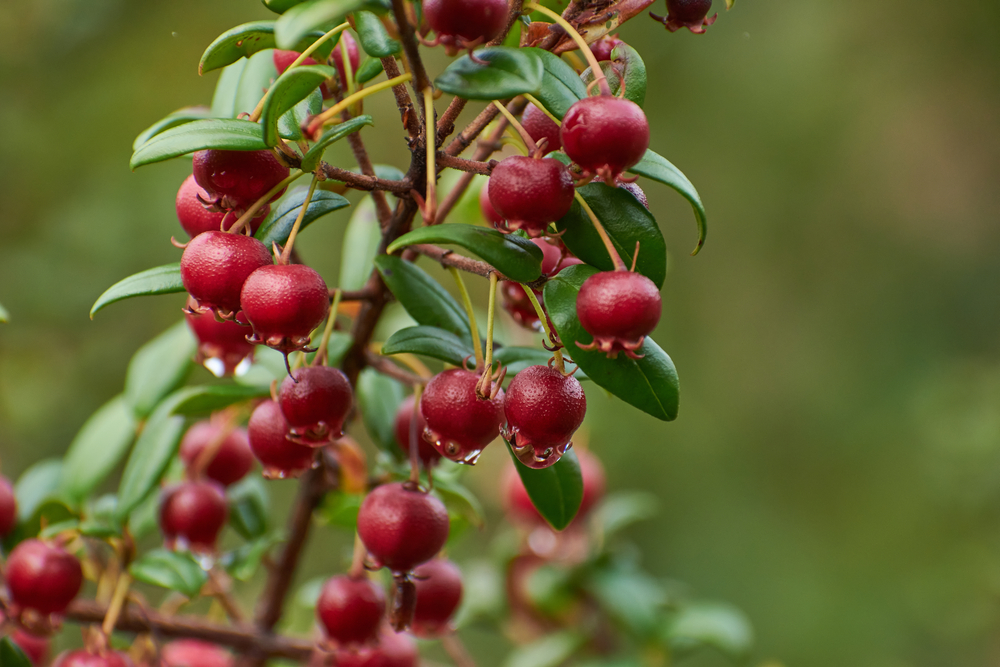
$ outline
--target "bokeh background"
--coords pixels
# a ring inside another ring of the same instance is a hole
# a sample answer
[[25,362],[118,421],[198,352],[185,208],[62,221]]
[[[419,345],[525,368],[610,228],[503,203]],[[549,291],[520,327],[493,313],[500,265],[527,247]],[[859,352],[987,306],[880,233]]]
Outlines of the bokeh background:
[[[703,36],[666,33],[654,22],[637,18],[621,34],[643,54],[651,80],[646,104],[656,149],[677,164],[699,188],[711,217],[707,247],[692,259],[695,229],[690,209],[678,195],[652,183],[645,188],[672,252],[658,339],[674,358],[682,379],[681,415],[675,423],[663,424],[590,390],[589,442],[606,463],[612,489],[645,488],[660,498],[660,514],[630,531],[652,573],[686,581],[703,596],[734,601],[752,618],[758,638],[757,658],[789,665],[883,667],[996,664],[1000,657],[1000,226],[1000,6],[995,2],[741,0]],[[61,453],[90,412],[121,390],[127,361],[140,344],[179,319],[180,296],[132,300],[87,319],[88,308],[106,287],[135,271],[177,260],[173,196],[188,167],[182,160],[128,171],[133,137],[175,107],[210,101],[216,75],[197,77],[197,58],[214,37],[232,25],[272,15],[255,0],[6,0],[0,7],[0,296],[13,320],[0,328],[0,454],[5,475],[15,476],[40,457]],[[336,275],[345,211],[309,229],[301,252],[326,275]],[[366,133],[376,161],[406,167],[390,98],[367,105],[383,129]],[[303,577],[332,568],[318,541],[313,543]],[[490,475],[481,475],[484,498],[494,498]]]

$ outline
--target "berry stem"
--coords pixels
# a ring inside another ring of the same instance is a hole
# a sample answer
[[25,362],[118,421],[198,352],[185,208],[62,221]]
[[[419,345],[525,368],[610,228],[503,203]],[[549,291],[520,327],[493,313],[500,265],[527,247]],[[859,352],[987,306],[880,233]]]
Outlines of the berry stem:
[[559,119],[553,114],[536,98],[533,95],[525,93],[524,97],[537,108],[541,111],[551,120],[555,123],[557,127],[561,127],[561,120]]
[[272,198],[278,193],[307,172],[296,171],[276,185],[255,202],[233,225],[230,229],[228,233],[239,233]]
[[373,86],[360,90],[337,103],[312,119],[307,128],[309,134],[315,133],[321,126],[325,124],[343,110],[359,100],[363,99],[368,96],[381,91],[412,80],[412,74],[407,73],[386,81],[381,82]]
[[484,360],[481,342],[479,338],[477,326],[472,304],[466,287],[459,271],[453,267],[449,267],[449,271],[457,284],[469,321],[477,368],[482,368]]
[[476,663],[457,635],[457,631],[446,635],[441,638],[442,647],[457,667],[476,667]]
[[563,357],[561,351],[549,325],[547,315],[539,302],[532,289],[526,285],[521,284],[522,289],[531,303],[538,317],[544,332],[550,343],[555,349],[553,350],[555,367],[561,373],[565,373],[565,366]]
[[346,40],[342,39],[339,42],[338,47],[341,51],[342,60],[344,71],[346,81],[343,82],[346,87],[349,96],[355,93],[355,88],[354,75]]
[[537,150],[537,146],[531,136],[507,108],[499,102],[494,99],[493,103],[500,112],[516,130],[527,147],[529,155],[533,155]]
[[436,128],[434,120],[435,116],[433,101],[433,90],[430,86],[423,90],[426,146],[426,163],[427,181],[425,195],[426,206],[422,213],[425,225],[434,225],[437,208],[437,199],[436,186],[437,174],[435,162],[436,154]]
[[575,197],[586,212],[590,218],[608,252],[617,271],[628,271],[628,267],[624,262],[616,249],[602,224],[578,190],[575,190]]
[[490,286],[486,338],[486,347],[483,374],[478,390],[480,395],[484,398],[490,396],[492,388],[493,343],[494,321],[495,312],[496,292],[498,277],[496,273],[489,273]]
[[530,3],[524,6],[524,11],[537,11],[550,17],[561,27],[566,31],[567,35],[573,39],[586,59],[590,67],[603,95],[610,95],[611,93],[609,85],[601,67],[586,42],[575,28],[559,14],[543,6],[534,3]]
[[314,176],[311,182],[305,199],[284,247],[279,262],[280,265],[287,265],[298,233],[316,188],[319,178],[318,176]]
[[327,364],[328,360],[328,348],[329,340],[332,334],[338,310],[342,297],[342,290],[335,288],[333,299],[325,328],[319,345],[319,349],[313,360],[313,365]]
[[110,637],[116,625],[128,593],[132,581],[130,576],[126,571],[122,571],[118,577],[112,598],[102,623],[101,630],[105,637]]
[[358,534],[356,532],[352,558],[352,562],[348,574],[353,579],[359,579],[364,576],[365,566],[365,559],[367,555],[367,550]]
[[414,388],[414,401],[413,416],[410,421],[408,436],[408,451],[411,469],[410,476],[410,481],[415,484],[419,484],[420,461],[419,458],[419,440],[420,434],[417,433],[420,411],[420,403],[423,389],[423,385],[417,384]]

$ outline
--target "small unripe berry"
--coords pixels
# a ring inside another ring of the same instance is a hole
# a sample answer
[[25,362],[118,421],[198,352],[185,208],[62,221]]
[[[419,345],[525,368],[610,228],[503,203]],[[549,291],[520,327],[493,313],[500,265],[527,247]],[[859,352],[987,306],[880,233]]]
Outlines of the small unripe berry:
[[424,436],[444,457],[457,462],[474,464],[484,448],[498,436],[503,419],[503,390],[499,391],[495,399],[479,398],[475,389],[481,377],[475,373],[461,369],[450,369],[436,375],[427,385],[421,399],[420,410],[427,423]]
[[[503,504],[506,512],[512,520],[530,525],[543,524],[545,521],[534,506],[514,466],[508,466],[502,481]],[[606,484],[603,465],[595,455],[585,450],[575,450],[580,464],[583,485],[583,496],[574,522],[585,517],[604,496]]]
[[606,35],[590,45],[591,50],[593,54],[598,61],[608,61],[612,60],[612,55],[614,48],[621,44],[625,43],[616,35]]
[[223,489],[219,484],[211,481],[195,481],[183,483],[165,490],[161,499],[159,519],[161,529],[169,548],[179,547],[199,552],[213,552],[217,539],[228,518],[228,508]]
[[489,41],[499,34],[504,28],[508,11],[507,0],[424,0],[423,11],[425,18],[449,53]]
[[461,601],[463,590],[462,577],[459,568],[450,560],[443,558],[437,558],[415,568],[412,577],[416,591],[416,603],[410,630],[418,636],[429,637],[438,636],[448,631],[448,625]]
[[543,138],[547,140],[543,149],[544,155],[559,150],[562,146],[560,136],[560,127],[547,115],[532,103],[529,103],[524,110],[522,118],[522,125],[536,144],[540,144]]
[[504,433],[519,460],[530,468],[545,468],[558,461],[571,444],[570,439],[582,423],[586,412],[586,399],[580,383],[573,377],[548,366],[534,365],[519,372],[509,386],[506,393],[504,407],[508,423]]
[[340,575],[327,580],[322,588],[316,607],[316,614],[326,631],[327,636],[342,646],[371,643],[376,639],[385,613],[386,604],[384,591],[378,584],[364,577],[355,579],[347,575]]
[[10,482],[6,477],[0,476],[0,537],[5,537],[13,530],[17,523],[17,503],[13,488]]
[[133,667],[132,661],[126,654],[115,651],[107,651],[101,654],[95,653],[85,650],[77,650],[60,654],[56,659],[52,667]]
[[[193,175],[198,184],[210,194],[221,198],[219,205],[223,208],[244,211],[289,175],[289,168],[278,161],[270,150],[245,151],[219,150],[212,149],[195,152],[193,158]],[[274,194],[270,201],[278,198],[285,190]]]
[[330,306],[328,289],[321,276],[310,267],[298,264],[264,266],[251,274],[243,286],[240,299],[243,312],[253,328],[252,342],[263,343],[286,354],[293,351],[305,349],[310,340],[310,334],[328,315]]
[[160,652],[163,667],[232,667],[234,660],[232,654],[218,646],[208,642],[192,639],[178,639],[163,646]]
[[512,156],[503,160],[493,169],[489,182],[489,197],[494,209],[507,222],[500,229],[508,231],[523,229],[531,236],[539,236],[544,234],[549,224],[561,218],[570,210],[574,197],[574,186],[573,179],[566,166],[557,160],[550,158],[537,159],[521,156]]
[[630,358],[638,358],[636,351],[642,344],[646,336],[657,326],[661,313],[661,297],[655,284],[648,278],[638,273],[623,271],[609,271],[593,274],[582,285],[576,301],[577,316],[583,328],[594,337],[593,342],[587,345],[577,344],[584,350],[598,349],[614,359],[623,350]]
[[358,534],[371,555],[380,566],[384,566],[395,572],[405,573],[434,557],[446,543],[449,529],[449,521],[446,508],[439,499],[407,484],[393,483],[380,486],[370,492],[361,505],[357,521]]
[[349,649],[338,651],[335,655],[335,661],[336,667],[417,667],[419,655],[416,645],[412,638],[403,633],[397,633],[387,628],[382,631],[378,645],[354,650]]
[[190,469],[198,460],[207,447],[216,447],[215,452],[203,470],[205,477],[224,486],[230,486],[244,477],[253,467],[254,458],[249,446],[249,440],[244,428],[230,428],[226,425],[210,421],[200,421],[191,426],[183,437],[180,447],[180,457]]
[[44,615],[62,613],[79,592],[83,579],[82,568],[77,558],[61,547],[50,544],[38,539],[29,539],[20,543],[11,551],[6,564],[5,577],[12,602],[22,607],[32,609]]
[[180,273],[185,288],[201,309],[213,309],[225,314],[239,312],[241,291],[246,280],[256,270],[272,263],[271,252],[257,239],[239,234],[232,234],[219,231],[201,233],[191,240],[185,249],[180,262]]
[[287,438],[289,427],[278,404],[271,400],[266,400],[256,407],[250,418],[247,429],[251,450],[264,467],[263,476],[269,479],[281,479],[295,476],[312,467],[315,457],[315,449],[294,443]]
[[198,341],[197,362],[202,364],[218,377],[235,374],[246,359],[252,359],[255,346],[247,341],[247,335],[252,332],[249,327],[239,323],[240,318],[219,322],[212,313],[196,313],[198,305],[193,299],[189,299],[186,318],[189,327]]
[[662,17],[650,13],[653,18],[663,23],[668,31],[673,32],[686,27],[693,33],[700,34],[705,32],[705,28],[713,24],[717,17],[717,13],[710,18],[706,17],[712,6],[712,0],[667,0],[668,16]]
[[441,459],[441,455],[423,436],[426,425],[426,421],[419,410],[414,410],[415,397],[410,394],[401,404],[397,411],[394,426],[394,433],[397,446],[405,457],[409,458],[409,444],[413,419],[417,418],[415,432],[418,448],[418,456],[426,468],[434,465]]
[[588,174],[600,175],[608,185],[614,183],[622,172],[641,161],[649,145],[649,126],[645,115],[640,107],[632,101],[607,95],[584,98],[573,104],[564,116],[560,132],[565,153]]
[[285,377],[280,387],[279,402],[283,414],[291,429],[291,433],[299,444],[310,446],[321,446],[343,435],[343,423],[353,405],[353,393],[346,375],[338,369],[326,366],[307,366],[294,371],[294,377]]

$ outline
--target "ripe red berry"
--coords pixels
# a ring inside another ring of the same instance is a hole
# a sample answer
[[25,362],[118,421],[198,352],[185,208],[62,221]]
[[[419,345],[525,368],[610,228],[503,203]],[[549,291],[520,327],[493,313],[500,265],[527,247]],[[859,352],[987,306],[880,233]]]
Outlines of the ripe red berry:
[[252,469],[254,460],[246,431],[241,428],[231,428],[225,424],[205,420],[198,422],[191,426],[184,436],[180,446],[180,457],[189,468],[195,464],[207,447],[215,447],[215,452],[203,470],[205,477],[224,486],[230,486],[244,477]]
[[379,565],[387,567],[394,572],[408,573],[416,566],[433,558],[443,547],[448,535],[449,525],[447,510],[439,499],[407,484],[393,483],[380,486],[370,492],[361,505],[357,521],[358,534],[371,555]]
[[321,446],[343,435],[343,423],[353,405],[353,393],[346,375],[338,369],[326,366],[307,366],[294,371],[294,377],[285,377],[280,388],[279,401],[283,415],[290,426],[295,442],[309,446]]
[[[300,52],[289,50],[274,49],[273,54],[273,61],[279,75],[283,74],[301,54]],[[316,60],[311,57],[307,57],[302,61],[301,66],[306,66],[318,64]]]
[[534,365],[519,372],[509,386],[506,393],[504,407],[508,423],[504,433],[519,460],[530,468],[545,468],[558,461],[571,444],[570,439],[582,423],[586,412],[586,399],[580,383],[573,377],[548,366]]
[[560,136],[560,127],[546,114],[532,103],[529,103],[524,110],[522,118],[522,125],[534,141],[539,145],[543,138],[547,140],[543,149],[544,155],[562,148]]
[[201,309],[213,309],[224,315],[239,312],[241,290],[248,277],[256,270],[272,263],[271,252],[257,239],[239,234],[232,234],[219,231],[201,233],[192,239],[185,249],[180,262],[181,277],[185,288]]
[[343,47],[347,48],[352,74],[350,78],[353,79],[357,74],[360,62],[360,56],[358,46],[356,40],[346,31],[341,34],[339,42],[335,46],[331,55],[339,75],[342,86],[346,89],[346,82],[348,78],[344,64],[343,55]]
[[17,628],[11,635],[11,639],[25,654],[28,657],[32,664],[40,667],[48,661],[50,645],[48,638],[34,635],[21,628]]
[[583,98],[572,105],[563,119],[560,134],[565,153],[588,174],[602,176],[606,183],[614,183],[622,172],[641,161],[649,145],[649,126],[645,115],[640,107],[632,101],[607,95]]
[[232,654],[218,646],[204,641],[191,639],[180,639],[169,643],[163,646],[160,652],[162,667],[231,667],[234,663]]
[[342,646],[371,643],[376,639],[385,613],[386,604],[384,591],[378,584],[367,578],[352,578],[346,574],[327,579],[322,589],[316,607],[316,614],[326,631],[327,636]]
[[322,277],[310,267],[298,264],[264,266],[251,274],[243,286],[240,298],[243,313],[253,328],[252,342],[263,343],[285,353],[303,349],[308,345],[311,333],[327,316],[330,306],[328,289]]
[[200,552],[209,552],[214,551],[217,538],[228,518],[228,507],[223,489],[220,485],[212,481],[194,481],[183,483],[165,490],[161,498],[159,518],[161,530],[170,548],[178,547]]
[[598,61],[608,61],[612,60],[612,53],[615,47],[621,44],[624,44],[623,40],[619,39],[617,34],[612,35],[606,35],[590,45],[591,50],[593,54]]
[[657,326],[661,313],[661,298],[657,287],[649,278],[637,273],[625,271],[609,271],[594,274],[584,282],[578,294],[576,303],[577,315],[583,328],[595,338],[589,345],[578,344],[581,349],[589,350],[598,349],[614,359],[622,350],[631,358],[639,358],[635,351],[642,345],[644,338]]
[[[512,520],[533,525],[545,522],[534,506],[514,466],[508,466],[502,482],[503,504],[506,512]],[[583,494],[582,501],[574,521],[585,517],[604,496],[606,483],[603,465],[595,455],[585,450],[575,450],[580,464],[583,486]]]
[[440,43],[444,44],[449,54],[487,42],[497,36],[504,27],[508,11],[507,0],[424,0],[423,11],[428,23],[437,35]]
[[252,359],[255,346],[247,341],[246,337],[251,331],[249,327],[232,320],[219,322],[212,313],[196,313],[197,302],[189,298],[186,316],[188,325],[198,340],[197,362],[202,364],[218,377],[235,374],[240,369],[245,360]]
[[[221,210],[212,210],[206,206],[218,209],[212,203],[215,198],[198,185],[193,175],[189,175],[178,190],[175,203],[176,211],[180,224],[187,234],[192,238],[206,231],[228,231],[240,217],[234,213]],[[270,206],[265,206],[250,223],[251,232],[255,233],[270,210]],[[225,230],[221,229],[224,217],[226,219]]]
[[[520,284],[502,280],[500,288],[502,306],[518,324],[528,329],[536,331],[541,329],[538,316],[531,302]],[[542,275],[549,278],[568,266],[581,263],[579,259],[570,255],[568,251],[542,238],[531,239],[543,251],[542,270]],[[542,292],[534,289],[534,294],[544,310],[543,296]]]
[[79,592],[83,579],[83,573],[79,561],[62,547],[50,544],[38,539],[28,539],[18,544],[11,552],[6,562],[5,577],[12,602],[22,607],[32,609],[44,615],[62,613]]
[[417,667],[419,656],[415,642],[404,633],[397,633],[387,628],[382,631],[378,645],[370,647],[364,647],[357,650],[340,650],[335,655],[335,663],[337,667]]
[[434,446],[437,451],[450,460],[468,464],[474,464],[484,448],[498,436],[503,419],[503,390],[493,399],[482,399],[477,396],[476,387],[481,377],[475,373],[461,369],[450,369],[436,375],[427,385],[421,399],[420,410],[427,424],[423,437]]
[[[214,150],[197,151],[193,156],[193,174],[197,184],[210,194],[219,198],[220,208],[244,211],[289,175],[289,168],[278,161],[270,150],[242,151]],[[278,198],[285,190],[274,194],[270,201]]]
[[495,210],[489,200],[489,181],[487,181],[480,190],[479,196],[479,200],[481,211],[486,221],[495,226],[504,220]]
[[16,525],[17,521],[17,503],[13,488],[10,482],[6,477],[0,476],[0,537],[4,537],[12,531]]
[[663,17],[650,13],[653,18],[663,23],[668,31],[673,32],[686,27],[693,33],[700,34],[705,32],[705,28],[713,24],[717,18],[717,14],[707,18],[712,5],[712,0],[667,0],[668,15]]
[[497,225],[499,229],[509,231],[524,229],[531,237],[544,235],[549,224],[561,218],[570,210],[574,197],[574,183],[567,167],[557,160],[550,158],[537,159],[521,156],[511,156],[500,162],[493,170],[489,180],[489,198],[495,210],[506,222],[503,226]]
[[263,476],[269,479],[282,479],[295,476],[312,467],[315,457],[315,449],[294,443],[286,438],[290,428],[278,404],[271,400],[266,400],[256,407],[250,418],[247,429],[251,450],[264,467]]
[[412,577],[416,590],[416,603],[410,631],[419,636],[432,637],[443,634],[449,629],[448,624],[461,602],[463,590],[462,577],[459,568],[450,560],[443,558],[437,558],[415,568]]
[[83,649],[60,654],[56,659],[52,667],[133,667],[132,661],[126,654],[115,651],[107,651],[102,654],[94,653]]
[[397,412],[394,425],[394,433],[397,446],[405,457],[409,457],[409,445],[412,423],[415,415],[417,419],[415,434],[418,446],[418,456],[426,468],[434,465],[441,459],[441,455],[423,436],[427,424],[421,412],[414,410],[415,397],[410,394],[401,404]]

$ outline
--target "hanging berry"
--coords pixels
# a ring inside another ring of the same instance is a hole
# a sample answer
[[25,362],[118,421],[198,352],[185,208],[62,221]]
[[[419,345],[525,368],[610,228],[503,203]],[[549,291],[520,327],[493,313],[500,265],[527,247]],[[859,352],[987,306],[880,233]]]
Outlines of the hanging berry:
[[564,151],[582,170],[588,178],[599,174],[607,184],[616,183],[622,172],[641,161],[649,145],[649,126],[645,114],[637,104],[629,100],[608,95],[600,95],[580,100],[572,105],[563,118],[560,135]]
[[538,469],[550,466],[557,462],[571,445],[570,439],[582,423],[586,412],[586,399],[580,383],[573,377],[548,366],[534,365],[519,372],[509,386],[505,396],[504,409],[507,420],[504,435],[511,445],[517,458],[528,467]]
[[82,649],[61,653],[55,660],[52,667],[133,667],[133,663],[127,654],[115,651],[107,651],[99,653]]
[[79,592],[83,581],[82,569],[78,559],[60,546],[33,538],[20,543],[11,551],[7,560],[4,574],[11,601],[23,608],[32,609],[43,615],[62,613]]
[[291,352],[306,349],[310,341],[310,334],[328,315],[330,306],[328,289],[322,277],[310,267],[300,264],[279,264],[263,266],[248,277],[242,288],[240,302],[245,316],[253,328],[252,342],[265,344],[287,355]]
[[259,268],[272,264],[271,252],[257,239],[239,234],[234,234],[218,231],[210,231],[198,235],[187,244],[180,262],[180,272],[184,287],[197,303],[195,311],[203,313],[210,310],[227,319],[232,319],[240,309],[240,297],[243,286],[249,276]]
[[323,586],[316,607],[316,615],[323,626],[328,637],[336,642],[341,647],[353,646],[372,643],[376,641],[385,613],[386,603],[384,591],[378,584],[365,577],[353,578],[347,574],[329,578]]
[[283,414],[290,427],[291,439],[300,444],[310,446],[322,446],[343,435],[343,422],[353,406],[353,393],[346,375],[338,369],[325,366],[308,366],[294,371],[294,376],[286,377],[281,384],[279,402]]
[[522,229],[531,237],[544,235],[549,224],[558,220],[568,213],[574,198],[573,178],[565,165],[552,158],[533,158],[522,156],[511,156],[500,162],[493,170],[489,180],[489,196],[492,206],[505,222],[495,226],[502,231],[513,231]]
[[5,537],[13,530],[17,522],[17,503],[12,484],[6,477],[0,475],[0,537]]
[[218,321],[212,313],[197,313],[197,302],[190,298],[185,312],[188,325],[198,341],[198,350],[195,361],[202,364],[218,377],[236,374],[248,367],[256,347],[246,339],[250,330],[248,326],[240,323],[241,316],[232,320]]
[[542,152],[543,155],[561,149],[562,145],[560,137],[560,127],[546,114],[531,102],[525,108],[522,118],[522,125]]
[[162,667],[233,667],[234,661],[232,654],[218,646],[208,642],[192,639],[180,639],[168,643],[161,648],[160,655],[162,662]]
[[394,432],[396,444],[405,457],[409,457],[409,444],[411,433],[411,426],[415,416],[417,420],[415,435],[418,446],[418,456],[425,466],[429,468],[436,464],[441,458],[441,454],[423,436],[426,426],[426,421],[421,412],[414,410],[415,397],[411,394],[403,401],[398,409],[394,423]]
[[450,631],[449,624],[462,599],[463,589],[461,572],[455,563],[445,558],[437,558],[414,568],[413,579],[416,590],[416,602],[411,627],[413,633],[421,637],[437,637]]
[[214,553],[217,538],[228,518],[228,510],[223,487],[214,481],[193,481],[180,484],[164,491],[161,500],[159,517],[161,531],[166,539],[168,548],[179,548],[196,552]]
[[461,463],[474,464],[484,448],[498,436],[503,419],[503,393],[501,389],[494,399],[481,399],[476,393],[476,387],[481,378],[478,374],[462,369],[449,369],[435,376],[427,385],[421,398],[420,409],[427,424],[423,436],[446,458]]
[[508,0],[424,0],[422,7],[427,22],[437,35],[437,41],[444,45],[448,54],[453,55],[460,50],[471,49],[494,38],[503,30],[508,13]]
[[315,449],[291,442],[287,437],[290,427],[284,417],[279,404],[272,400],[267,400],[259,404],[251,415],[247,428],[249,441],[252,452],[264,467],[263,476],[269,479],[281,479],[297,476],[313,466],[315,458]]
[[656,20],[662,22],[668,31],[673,32],[686,27],[693,33],[698,34],[704,33],[707,27],[713,24],[717,18],[717,14],[711,17],[707,17],[712,5],[712,0],[666,0],[668,13],[666,17],[659,16],[650,12],[650,16]]
[[364,500],[358,513],[357,526],[359,536],[377,565],[386,567],[395,573],[407,573],[420,564],[432,559],[443,547],[449,533],[449,521],[446,508],[440,500],[409,483],[392,483],[376,487]]
[[661,296],[655,284],[648,278],[638,273],[620,270],[597,273],[589,277],[583,284],[577,296],[576,304],[577,316],[583,328],[594,337],[594,341],[587,345],[577,344],[584,350],[599,350],[614,358],[623,351],[631,358],[640,358],[636,351],[642,344],[646,336],[657,326],[661,313]]
[[180,457],[190,472],[199,460],[206,448],[215,448],[215,452],[207,462],[203,471],[204,476],[224,487],[232,485],[240,480],[252,469],[254,458],[249,445],[249,440],[245,429],[232,427],[223,422],[204,420],[196,423],[189,428],[182,440],[179,452]]
[[[212,197],[219,208],[241,212],[246,210],[274,187],[289,176],[289,168],[278,161],[270,150],[242,151],[212,149],[195,152],[193,156],[193,176],[197,183]],[[283,189],[272,197],[270,201],[274,201],[284,193]]]

